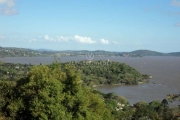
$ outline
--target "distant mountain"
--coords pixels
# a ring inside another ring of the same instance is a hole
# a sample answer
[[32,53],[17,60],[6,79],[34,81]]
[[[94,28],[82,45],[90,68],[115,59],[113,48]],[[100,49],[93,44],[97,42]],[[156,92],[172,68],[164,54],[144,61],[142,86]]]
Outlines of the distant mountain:
[[137,50],[135,51],[129,52],[125,52],[121,53],[123,57],[124,56],[133,57],[137,57],[150,56],[167,56],[168,54],[163,53],[149,50]]
[[171,56],[180,56],[180,52],[171,52],[173,53],[167,53]]
[[165,53],[155,52],[157,51],[144,50],[138,50],[130,52],[133,54],[139,54],[143,56],[162,56],[167,55]]
[[0,57],[24,57],[41,56],[59,56],[57,57],[64,56],[83,56],[88,54],[91,53],[95,56],[114,56],[131,57],[135,57],[152,56],[180,56],[180,52],[164,53],[148,50],[138,50],[130,52],[115,52],[100,50],[91,51],[85,50],[67,50],[59,51],[44,49],[39,49],[35,50],[23,48],[5,47],[1,47],[0,45]]
[[42,53],[38,51],[30,49],[22,48],[7,47],[1,47],[0,50],[0,57],[25,57],[40,56],[47,56],[51,54]]

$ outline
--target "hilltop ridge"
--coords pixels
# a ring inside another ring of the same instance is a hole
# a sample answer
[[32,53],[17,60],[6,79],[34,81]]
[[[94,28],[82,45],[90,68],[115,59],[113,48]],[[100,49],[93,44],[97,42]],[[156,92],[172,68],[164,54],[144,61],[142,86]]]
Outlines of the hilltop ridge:
[[95,56],[114,56],[131,57],[136,57],[153,56],[180,56],[180,52],[177,52],[165,53],[149,50],[137,50],[130,52],[117,52],[101,50],[90,51],[88,50],[67,50],[57,51],[53,50],[41,49],[36,50],[24,48],[6,47],[1,47],[0,45],[0,57],[25,57],[48,56],[84,56],[88,54],[89,53],[93,54]]

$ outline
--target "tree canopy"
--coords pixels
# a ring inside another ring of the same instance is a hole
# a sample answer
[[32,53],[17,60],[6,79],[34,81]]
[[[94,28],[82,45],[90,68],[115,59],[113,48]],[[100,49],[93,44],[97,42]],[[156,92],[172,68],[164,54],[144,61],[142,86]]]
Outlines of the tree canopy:
[[[114,93],[109,93],[105,94],[88,86],[84,85],[83,76],[81,65],[79,68],[75,65],[67,63],[66,64],[62,64],[58,62],[54,62],[49,65],[45,65],[31,66],[32,68],[28,73],[21,77],[16,81],[8,81],[6,80],[0,81],[0,119],[7,120],[128,120],[126,119],[135,120],[149,119],[156,120],[160,120],[165,119],[167,120],[172,119],[180,113],[180,108],[169,109],[168,102],[165,98],[162,102],[157,101],[153,101],[149,103],[143,102],[138,102],[133,106],[129,105],[127,99],[121,96],[118,96]],[[138,73],[134,70],[123,64],[123,65],[115,63],[110,63],[109,68],[104,66],[104,70],[108,69],[113,72],[117,74],[120,69],[117,67],[121,67],[127,71],[133,71],[132,73]],[[93,68],[89,67],[93,72],[96,68]],[[90,64],[93,65],[94,63]]]
[[7,82],[1,82],[1,90],[4,100],[0,99],[1,104],[2,112],[8,117],[15,119],[15,120],[20,119],[44,119],[48,120],[51,119],[55,120],[82,119],[110,119],[110,113],[106,107],[103,101],[98,95],[93,93],[90,89],[82,86],[79,75],[78,76],[77,72],[74,67],[67,65],[62,70],[59,63],[54,63],[49,67],[45,65],[33,67],[31,71],[29,72],[27,76],[19,80],[16,84],[12,85]]
[[137,84],[140,82],[144,82],[142,81],[146,79],[150,79],[150,75],[144,75],[140,73],[135,69],[126,64],[117,62],[108,61],[104,61],[98,60],[100,61],[77,61],[79,62],[73,61],[68,64],[74,65],[78,70],[81,70],[81,77],[83,81],[83,83],[89,86],[103,84],[123,84],[132,85]]

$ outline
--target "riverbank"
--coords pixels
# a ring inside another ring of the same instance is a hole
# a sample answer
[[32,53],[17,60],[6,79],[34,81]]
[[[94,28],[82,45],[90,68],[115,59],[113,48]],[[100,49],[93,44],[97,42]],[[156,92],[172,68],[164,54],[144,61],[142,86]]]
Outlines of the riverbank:
[[[120,83],[116,84],[112,84],[110,85],[106,84],[94,85],[91,87],[96,87],[109,86],[130,86],[132,85],[128,85],[124,83]],[[142,81],[144,82],[138,82],[138,84],[131,84],[134,85],[139,85],[147,83],[149,83],[151,81],[148,79],[144,80]],[[152,75],[151,78],[152,80]]]

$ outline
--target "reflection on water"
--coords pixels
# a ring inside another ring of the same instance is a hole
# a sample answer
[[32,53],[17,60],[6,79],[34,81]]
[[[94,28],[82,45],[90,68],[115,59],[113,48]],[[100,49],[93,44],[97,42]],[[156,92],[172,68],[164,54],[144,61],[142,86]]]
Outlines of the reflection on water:
[[[150,83],[146,84],[129,86],[106,86],[98,87],[99,90],[105,93],[114,92],[118,94],[118,95],[125,96],[131,104],[132,104],[139,101],[145,101],[149,102],[153,100],[161,100],[165,98],[167,94],[179,94],[180,92],[180,57],[145,57],[141,58],[121,57],[96,57],[92,60],[106,60],[115,61],[123,63],[126,63],[131,66],[138,70],[140,72],[146,74],[152,75],[154,79],[151,79]],[[0,58],[1,61],[8,62],[19,63],[23,63],[30,64],[28,63],[35,64],[41,64],[39,63],[46,64],[50,64],[55,59],[52,57],[8,57],[6,58]],[[86,60],[86,57],[61,57],[60,61],[64,62],[76,60],[78,61],[81,60]]]

